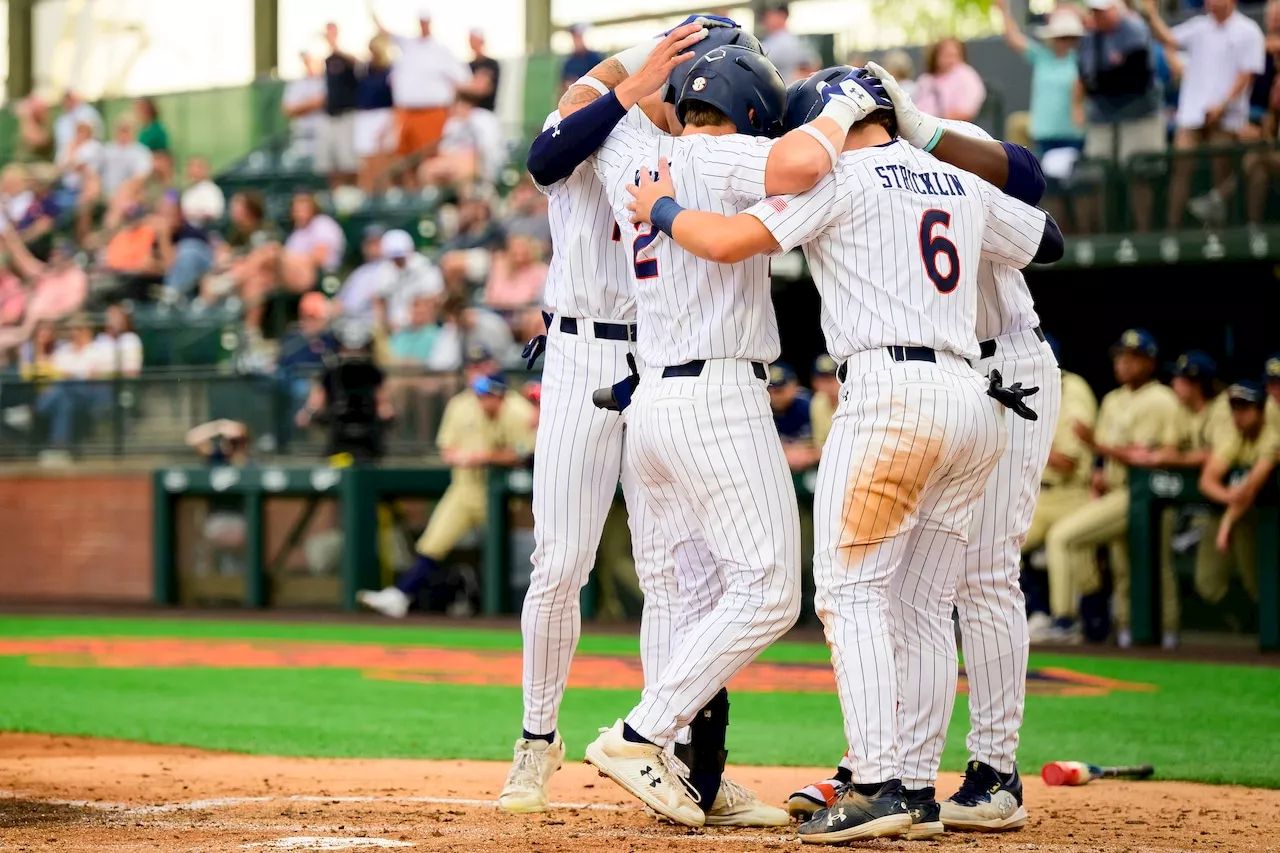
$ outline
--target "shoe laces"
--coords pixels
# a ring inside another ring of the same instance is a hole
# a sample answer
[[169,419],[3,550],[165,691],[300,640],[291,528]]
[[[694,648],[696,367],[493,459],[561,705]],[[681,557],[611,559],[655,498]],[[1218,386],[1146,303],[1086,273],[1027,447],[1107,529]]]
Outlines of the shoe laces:
[[961,786],[957,792],[951,799],[958,803],[968,805],[990,800],[992,784],[999,785],[1001,781],[997,774],[984,772],[981,768],[972,766],[967,769]]
[[[659,750],[655,756],[655,760],[661,767],[664,777],[677,779],[694,804],[700,804],[700,794],[689,780],[686,774],[679,772],[685,765],[668,752]],[[710,808],[712,804],[708,804],[704,807],[704,811]]]
[[725,777],[722,777],[718,796],[723,796],[726,807],[731,809],[740,804],[751,802],[756,799],[756,792],[741,785]]
[[508,777],[508,784],[512,784],[524,786],[537,786],[540,782],[539,775],[541,754],[531,749],[516,749],[513,765]]

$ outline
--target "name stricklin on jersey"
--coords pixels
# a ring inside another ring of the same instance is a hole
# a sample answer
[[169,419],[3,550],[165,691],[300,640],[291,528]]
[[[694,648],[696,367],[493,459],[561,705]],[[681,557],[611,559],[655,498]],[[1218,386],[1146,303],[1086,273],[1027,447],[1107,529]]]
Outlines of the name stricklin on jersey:
[[942,196],[963,196],[967,194],[961,181],[957,176],[944,173],[915,173],[900,165],[888,165],[875,168],[875,172],[883,180],[882,189],[902,189],[923,195]]

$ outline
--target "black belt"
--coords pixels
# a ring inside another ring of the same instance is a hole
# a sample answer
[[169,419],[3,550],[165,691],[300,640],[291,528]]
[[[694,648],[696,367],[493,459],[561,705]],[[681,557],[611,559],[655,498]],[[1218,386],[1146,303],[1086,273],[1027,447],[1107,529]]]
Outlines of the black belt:
[[[980,358],[985,360],[995,356],[997,345],[996,339],[991,339],[980,343]],[[1037,326],[1031,330],[1042,343],[1046,339],[1041,327]]]
[[[599,339],[631,342],[635,342],[637,338],[637,324],[621,324],[595,321],[593,325],[595,337]],[[560,317],[560,328],[563,334],[579,335],[578,319],[569,317]]]
[[[706,360],[696,360],[684,364],[665,367],[662,373],[663,378],[692,377],[700,376],[706,364]],[[764,365],[758,362],[752,362],[752,368],[757,379],[767,380],[767,372]]]
[[[936,363],[936,353],[932,348],[915,346],[895,346],[885,347],[890,356],[895,362],[915,361],[931,362]],[[843,382],[848,376],[848,361],[838,367],[836,374],[838,381]]]

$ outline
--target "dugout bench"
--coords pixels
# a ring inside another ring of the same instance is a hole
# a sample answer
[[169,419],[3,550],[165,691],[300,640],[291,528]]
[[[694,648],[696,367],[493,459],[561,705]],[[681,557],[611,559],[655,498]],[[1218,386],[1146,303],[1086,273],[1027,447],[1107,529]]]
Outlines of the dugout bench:
[[[1198,490],[1199,469],[1150,469],[1130,468],[1129,473],[1130,505],[1129,537],[1131,582],[1131,630],[1135,644],[1155,645],[1160,643],[1160,595],[1161,515],[1167,507],[1191,504],[1211,504]],[[1275,477],[1259,494],[1256,504],[1258,515],[1258,586],[1259,644],[1262,651],[1280,651],[1280,490]]]

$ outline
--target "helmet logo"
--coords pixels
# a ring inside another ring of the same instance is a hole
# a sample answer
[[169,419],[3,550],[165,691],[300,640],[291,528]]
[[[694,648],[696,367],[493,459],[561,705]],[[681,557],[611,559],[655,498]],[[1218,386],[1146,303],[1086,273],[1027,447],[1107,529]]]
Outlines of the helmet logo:
[[707,82],[705,77],[698,77],[692,82],[691,87],[692,91],[696,92],[700,92],[706,88]]
[[710,62],[722,60],[726,57],[727,53],[724,47],[720,47],[707,53],[703,58],[705,61]]

